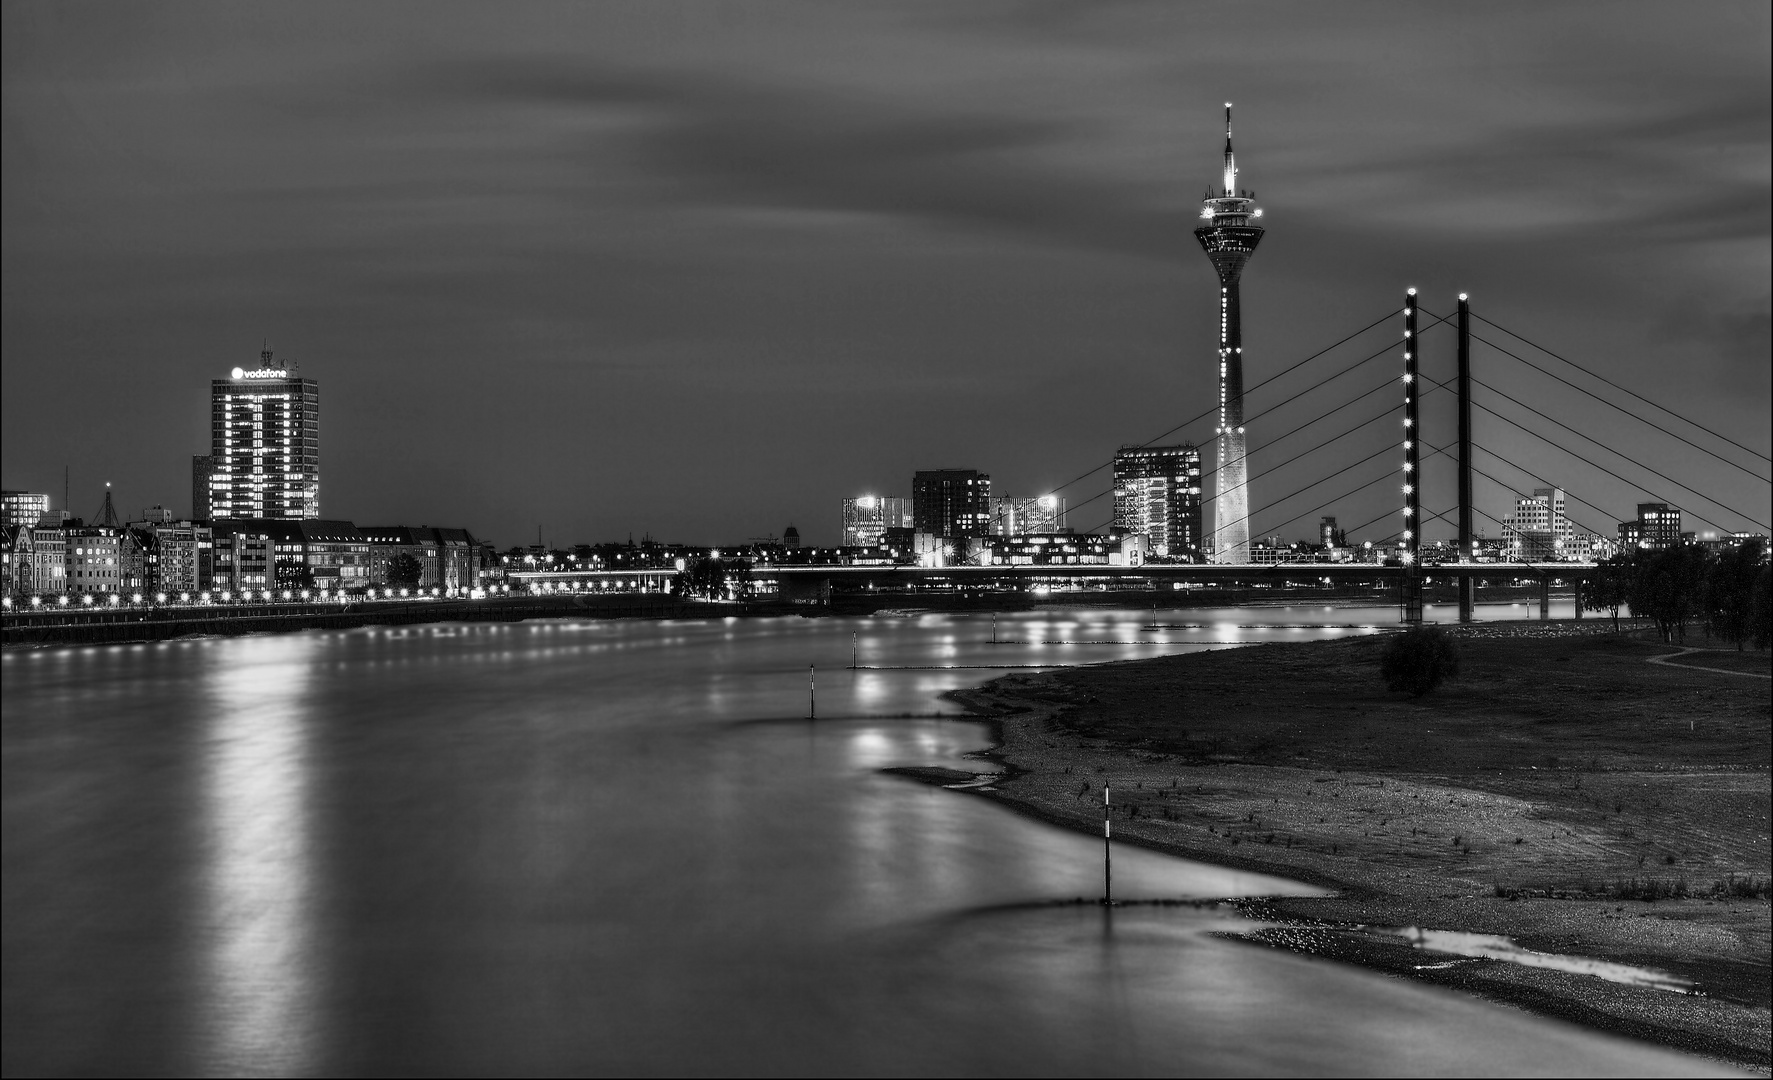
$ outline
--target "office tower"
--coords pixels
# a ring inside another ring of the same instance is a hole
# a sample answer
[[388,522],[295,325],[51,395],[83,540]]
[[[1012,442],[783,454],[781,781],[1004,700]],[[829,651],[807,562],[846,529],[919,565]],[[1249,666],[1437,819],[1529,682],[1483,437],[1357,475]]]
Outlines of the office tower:
[[1114,528],[1146,537],[1152,556],[1196,560],[1201,558],[1202,528],[1202,470],[1199,450],[1191,444],[1162,447],[1123,446],[1114,456]]
[[987,534],[990,516],[990,476],[973,470],[950,470],[917,471],[913,483],[913,527],[916,533],[945,537],[979,537]]
[[866,495],[843,500],[843,547],[879,547],[887,529],[913,529],[913,501],[902,497]]
[[0,496],[0,524],[18,527],[34,527],[49,509],[49,496],[44,493],[10,490],[5,490]]
[[1066,530],[1066,501],[1061,497],[1050,494],[1034,497],[994,497],[989,500],[990,521],[988,531],[991,536],[1018,536],[1061,533]]
[[1243,409],[1243,367],[1239,281],[1243,269],[1265,232],[1256,222],[1262,211],[1253,207],[1253,193],[1237,188],[1238,173],[1231,143],[1231,106],[1227,103],[1223,177],[1217,196],[1209,189],[1200,215],[1205,222],[1194,233],[1216,270],[1220,286],[1220,343],[1219,347],[1220,409],[1216,433],[1218,466],[1214,504],[1214,560],[1223,563],[1249,562],[1248,484]]
[[[192,507],[198,520],[223,519],[305,520],[319,517],[318,393],[316,380],[299,378],[292,367],[274,365],[271,350],[264,350],[259,367],[251,370],[233,369],[231,377],[212,381],[212,446],[209,465],[209,505]],[[194,481],[203,467],[203,458],[194,459]]]

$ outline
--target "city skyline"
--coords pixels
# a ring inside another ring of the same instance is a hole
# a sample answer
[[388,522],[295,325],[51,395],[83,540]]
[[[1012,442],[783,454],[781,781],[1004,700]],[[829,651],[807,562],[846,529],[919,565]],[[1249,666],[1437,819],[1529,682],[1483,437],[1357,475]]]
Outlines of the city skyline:
[[[110,480],[126,506],[178,502],[207,431],[199,387],[257,352],[261,338],[327,386],[325,513],[340,519],[460,522],[507,545],[544,530],[563,543],[646,533],[694,542],[772,533],[795,521],[814,545],[839,539],[833,505],[946,461],[969,461],[1009,492],[1040,494],[1212,404],[1216,312],[1188,232],[1218,144],[1221,101],[1239,106],[1241,152],[1284,222],[1245,293],[1252,384],[1398,306],[1408,285],[1439,315],[1465,290],[1477,310],[1759,450],[1767,443],[1766,11],[1728,5],[1615,7],[1599,22],[1577,8],[1418,13],[1404,26],[1380,9],[1253,8],[1236,32],[1183,9],[679,7],[538,8],[510,17],[468,7],[440,9],[434,39],[414,44],[385,13],[352,12],[347,36],[310,11],[258,15],[18,6],[6,9],[5,487],[58,493],[69,466],[77,517]],[[1605,503],[1611,521],[1572,504],[1572,519],[1603,534],[1641,501],[1665,501],[1729,527],[1753,528],[1642,473],[1629,485],[1524,442],[1507,450],[1577,498]],[[1252,421],[1253,534],[1309,535],[1315,498],[1264,517],[1262,493],[1291,490],[1305,465],[1262,473],[1297,447],[1261,448],[1312,413],[1285,409]],[[1670,442],[1658,468],[1766,521],[1768,489]],[[1529,372],[1507,385],[1597,435],[1614,420]],[[1382,488],[1322,511],[1353,525],[1385,512]],[[1424,340],[1425,373],[1451,374],[1451,334]],[[1478,499],[1502,517],[1517,496],[1480,479]],[[1425,424],[1452,436],[1451,411],[1425,397]],[[1444,457],[1425,473],[1452,500]],[[1074,507],[1108,483],[1062,488]],[[1350,440],[1337,465],[1382,445]],[[1208,444],[1211,423],[1172,436]]]

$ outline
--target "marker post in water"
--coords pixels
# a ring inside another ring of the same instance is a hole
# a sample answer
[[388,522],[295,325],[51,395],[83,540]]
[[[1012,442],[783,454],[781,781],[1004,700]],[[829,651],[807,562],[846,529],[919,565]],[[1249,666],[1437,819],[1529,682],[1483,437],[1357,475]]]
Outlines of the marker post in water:
[[809,665],[809,720],[816,719],[816,708],[815,665]]
[[1104,905],[1112,905],[1111,835],[1110,806],[1110,786],[1105,782],[1104,789],[1104,882],[1105,892],[1103,901]]
[[855,671],[858,667],[859,649],[859,634],[853,631],[852,636],[852,660],[851,669]]

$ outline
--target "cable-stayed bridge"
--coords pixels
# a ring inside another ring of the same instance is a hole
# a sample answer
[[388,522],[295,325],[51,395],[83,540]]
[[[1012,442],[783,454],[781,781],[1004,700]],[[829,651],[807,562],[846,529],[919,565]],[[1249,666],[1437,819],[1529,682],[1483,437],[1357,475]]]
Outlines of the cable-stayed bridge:
[[[1440,315],[1421,306],[1411,289],[1403,304],[1246,388],[1253,402],[1273,399],[1243,417],[1246,425],[1286,414],[1289,426],[1253,448],[1241,486],[1251,521],[1265,520],[1268,534],[1360,498],[1370,507],[1378,491],[1382,512],[1343,531],[1354,536],[1376,526],[1386,531],[1370,543],[1384,553],[1379,563],[1192,564],[899,567],[756,567],[754,574],[794,590],[796,580],[826,580],[840,588],[892,588],[920,582],[957,588],[1042,582],[1170,584],[1275,580],[1333,582],[1396,578],[1408,621],[1420,617],[1422,583],[1431,578],[1460,580],[1462,616],[1469,617],[1474,581],[1511,575],[1579,582],[1595,568],[1590,561],[1477,563],[1480,521],[1505,533],[1510,523],[1484,506],[1528,498],[1535,486],[1561,489],[1571,526],[1608,539],[1641,501],[1661,502],[1725,536],[1750,528],[1772,533],[1764,511],[1718,494],[1718,476],[1739,473],[1765,492],[1772,457],[1480,314],[1461,295],[1455,311]],[[1113,483],[1100,484],[1112,457],[1052,489],[1054,494],[1099,488],[1069,507],[1070,514],[1097,505],[1101,518],[1081,533],[1099,532],[1112,524]],[[1451,333],[1457,337],[1457,370],[1438,380],[1423,370],[1423,341]],[[1431,522],[1440,522],[1457,536],[1454,559],[1433,561],[1421,541]],[[1423,419],[1422,405],[1439,395],[1453,399],[1455,420],[1442,431]],[[1153,446],[1178,437],[1217,414],[1217,404],[1136,445]],[[1454,473],[1454,491],[1440,491],[1427,480],[1430,470]],[[1579,406],[1560,410],[1543,388],[1548,380]],[[1202,476],[1203,494],[1225,464],[1217,461]],[[1604,475],[1624,485],[1596,491]],[[1579,484],[1567,479],[1573,470],[1588,478]]]

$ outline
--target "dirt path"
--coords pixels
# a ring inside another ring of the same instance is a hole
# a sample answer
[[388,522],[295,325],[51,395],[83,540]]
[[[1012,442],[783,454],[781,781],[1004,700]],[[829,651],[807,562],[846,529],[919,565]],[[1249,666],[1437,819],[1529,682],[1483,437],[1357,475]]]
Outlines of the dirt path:
[[1767,673],[1694,664],[1681,662],[1682,658],[1690,654],[1714,652],[1710,650],[1684,646],[1672,646],[1681,650],[1676,654],[1646,658],[1647,663],[1670,666],[1690,670],[1697,670],[1722,674],[1737,675],[1765,679],[1773,679],[1773,673]]

